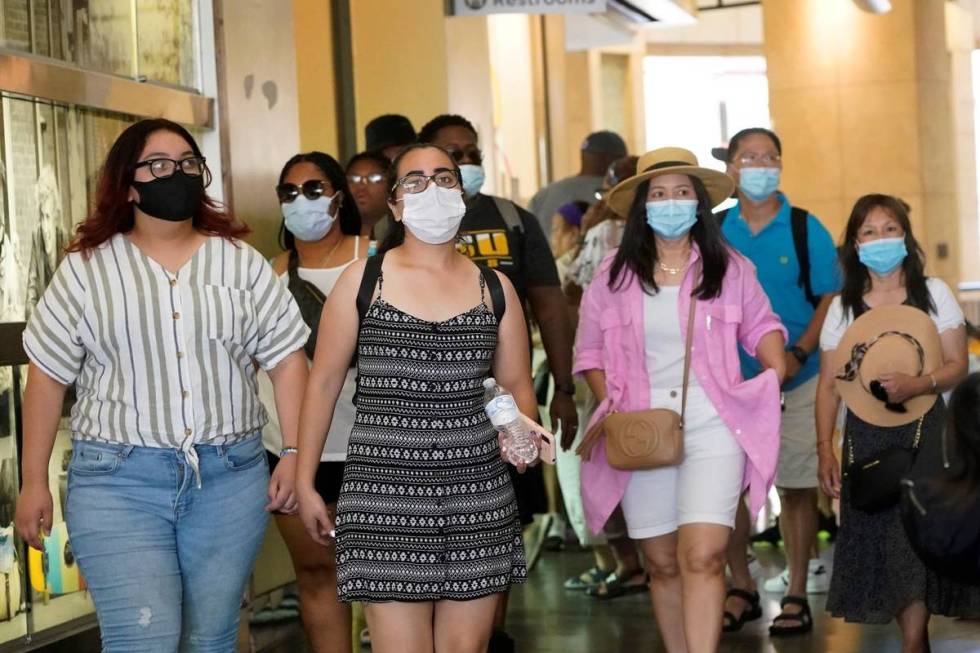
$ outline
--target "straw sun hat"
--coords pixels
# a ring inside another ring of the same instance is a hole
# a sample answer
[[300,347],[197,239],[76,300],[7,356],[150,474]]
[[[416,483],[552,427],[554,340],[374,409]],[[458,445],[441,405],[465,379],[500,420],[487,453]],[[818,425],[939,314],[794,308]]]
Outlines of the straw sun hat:
[[835,352],[834,365],[837,389],[843,401],[859,418],[871,424],[887,427],[899,426],[915,421],[927,413],[935,403],[938,395],[930,394],[916,396],[898,405],[887,402],[887,395],[877,383],[882,374],[899,372],[913,376],[929,375],[943,365],[942,347],[937,327],[928,314],[911,306],[894,305],[874,308],[861,315],[846,331]]
[[713,207],[718,205],[732,195],[736,184],[727,174],[709,168],[701,167],[695,154],[683,148],[668,147],[650,151],[638,159],[636,174],[620,183],[610,191],[607,201],[608,207],[621,216],[626,216],[633,202],[638,186],[648,179],[667,174],[683,174],[699,178],[705,185]]

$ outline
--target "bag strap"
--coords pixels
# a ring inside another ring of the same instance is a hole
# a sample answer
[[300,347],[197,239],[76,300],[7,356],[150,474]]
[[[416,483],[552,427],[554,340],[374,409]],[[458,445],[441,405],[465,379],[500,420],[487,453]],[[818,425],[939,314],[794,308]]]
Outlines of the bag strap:
[[381,270],[382,263],[384,258],[384,253],[379,253],[367,259],[356,301],[359,319],[359,325],[363,320],[371,304],[374,292]]
[[682,395],[682,405],[680,425],[683,430],[684,426],[689,381],[691,356],[696,307],[696,297],[692,291],[690,299],[690,306],[688,316],[685,349],[685,356]]
[[506,301],[502,285],[498,276],[493,270],[486,266],[480,265],[480,269],[487,288],[490,294],[491,301],[493,306],[493,312],[497,322],[498,328],[503,318],[506,308]]
[[808,211],[804,208],[793,206],[791,210],[791,227],[794,246],[800,269],[798,284],[804,291],[807,301],[815,307],[819,304],[820,299],[813,294],[811,279],[811,269],[808,245]]
[[495,196],[490,196],[507,226],[508,230],[523,234],[523,224],[518,213],[516,206],[512,201]]

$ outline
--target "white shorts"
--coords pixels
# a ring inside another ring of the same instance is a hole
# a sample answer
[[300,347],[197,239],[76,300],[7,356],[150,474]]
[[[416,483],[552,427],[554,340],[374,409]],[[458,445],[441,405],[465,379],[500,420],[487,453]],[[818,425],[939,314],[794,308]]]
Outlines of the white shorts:
[[795,489],[818,488],[818,461],[816,441],[815,412],[815,400],[818,383],[818,375],[803,384],[785,393],[785,408],[782,412],[780,446],[775,484],[778,488]]
[[[682,525],[694,523],[710,523],[734,527],[735,515],[741,495],[746,456],[743,450],[722,420],[701,387],[690,386],[688,396],[684,442],[684,459],[680,466],[633,472],[621,503],[630,538],[645,539],[673,533]],[[681,411],[681,388],[671,390],[651,390],[651,407]]]

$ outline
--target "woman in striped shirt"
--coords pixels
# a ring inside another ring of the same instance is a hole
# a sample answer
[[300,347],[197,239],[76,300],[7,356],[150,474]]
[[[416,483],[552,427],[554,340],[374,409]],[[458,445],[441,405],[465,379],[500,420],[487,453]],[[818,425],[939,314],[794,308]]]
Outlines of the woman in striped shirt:
[[78,229],[76,237],[27,326],[23,343],[31,362],[24,400],[24,482],[15,520],[20,536],[39,549],[43,532],[51,529],[52,503],[47,470],[66,388],[74,383],[78,399],[71,413],[72,450],[65,515],[73,550],[95,601],[105,651],[234,651],[240,600],[265,531],[268,510],[295,511],[293,492],[294,461],[280,463],[271,483],[259,434],[267,416],[257,396],[256,363],[270,372],[285,444],[295,443],[299,404],[308,371],[302,348],[309,333],[290,294],[260,254],[237,239],[249,232],[204,193],[210,175],[197,144],[185,129],[167,120],[145,120],[126,129],[109,152],[99,181],[95,211]]

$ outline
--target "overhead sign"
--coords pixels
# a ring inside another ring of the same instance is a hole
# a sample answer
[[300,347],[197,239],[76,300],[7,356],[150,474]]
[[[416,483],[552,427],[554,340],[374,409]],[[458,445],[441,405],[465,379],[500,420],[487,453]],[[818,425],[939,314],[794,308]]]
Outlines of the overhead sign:
[[607,0],[453,0],[454,15],[462,16],[469,15],[485,15],[503,13],[545,14],[565,14],[600,13],[606,11],[607,5]]

